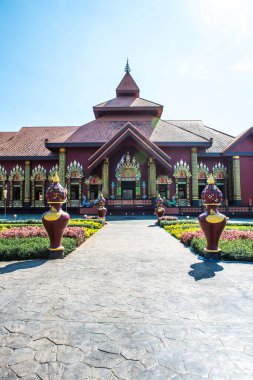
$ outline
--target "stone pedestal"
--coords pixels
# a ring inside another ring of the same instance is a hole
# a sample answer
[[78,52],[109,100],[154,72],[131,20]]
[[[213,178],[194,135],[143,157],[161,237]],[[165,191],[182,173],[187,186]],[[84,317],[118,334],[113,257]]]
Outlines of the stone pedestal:
[[64,258],[64,248],[62,245],[62,239],[64,231],[67,226],[69,222],[70,217],[68,213],[63,211],[61,207],[67,198],[67,190],[59,184],[59,178],[57,174],[53,179],[53,183],[48,189],[46,193],[46,199],[50,206],[50,210],[42,215],[42,221],[45,228],[48,234],[50,241],[49,254],[47,258],[52,259]]
[[208,259],[221,260],[221,250],[218,245],[220,237],[225,227],[226,223],[226,219],[225,215],[219,213],[218,206],[222,200],[222,194],[220,190],[215,186],[213,177],[211,175],[206,186],[201,195],[203,203],[206,207],[206,211],[199,216],[198,218],[200,226],[206,238],[207,243],[207,247],[205,249],[205,257]]

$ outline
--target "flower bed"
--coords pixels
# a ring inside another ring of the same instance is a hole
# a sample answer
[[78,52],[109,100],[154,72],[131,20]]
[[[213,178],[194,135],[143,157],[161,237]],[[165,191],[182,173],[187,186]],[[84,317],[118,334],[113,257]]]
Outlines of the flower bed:
[[[31,259],[46,258],[48,253],[49,241],[47,233],[41,223],[33,223],[22,221],[22,223],[9,223],[9,222],[0,224],[0,261],[13,260],[22,260]],[[72,220],[64,232],[63,241],[64,250],[65,254],[72,252],[75,248],[84,242],[88,238],[98,231],[99,229],[103,227],[104,222],[99,219],[95,220]]]
[[[31,238],[21,238],[13,239],[11,238],[3,240],[0,240],[0,261],[20,260],[24,260],[39,259],[47,258],[48,253],[49,239],[44,237],[33,237]],[[78,244],[76,239],[70,238],[63,238],[62,242],[65,249],[64,251],[66,255],[71,252],[77,248]]]
[[[230,223],[222,233],[219,245],[222,251],[222,259],[228,260],[253,261],[253,225],[249,223],[239,224]],[[172,222],[168,225],[167,223],[163,225],[164,229],[179,240],[184,244],[192,248],[197,253],[203,256],[206,245],[206,241],[204,235],[196,221],[180,221],[178,222]]]

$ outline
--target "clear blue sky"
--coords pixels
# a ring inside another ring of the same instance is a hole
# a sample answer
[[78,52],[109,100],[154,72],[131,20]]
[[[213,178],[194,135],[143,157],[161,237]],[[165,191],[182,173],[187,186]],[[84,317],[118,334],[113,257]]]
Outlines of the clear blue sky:
[[18,130],[21,126],[80,125],[93,120],[92,106],[115,96],[115,89],[123,75],[126,57],[129,57],[131,73],[141,90],[141,97],[160,103],[164,106],[163,119],[202,119],[208,126],[236,135],[253,125],[253,1],[247,0],[106,0],[0,0],[0,127],[1,131]]

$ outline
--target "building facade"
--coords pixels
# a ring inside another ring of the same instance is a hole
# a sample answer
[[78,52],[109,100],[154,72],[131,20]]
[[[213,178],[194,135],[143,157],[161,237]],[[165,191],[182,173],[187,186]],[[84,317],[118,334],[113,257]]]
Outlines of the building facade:
[[218,186],[223,193],[226,204],[238,206],[248,206],[253,198],[253,131],[252,127],[236,137],[208,127],[200,120],[162,120],[163,106],[140,97],[140,90],[131,75],[128,63],[124,75],[116,90],[116,97],[93,107],[95,120],[81,126],[59,127],[25,127],[16,132],[0,132],[0,209],[6,206],[8,210],[20,209],[30,211],[46,208],[45,191],[53,175],[58,172],[61,182],[68,190],[68,207],[78,211],[86,198],[86,203],[96,199],[101,190],[111,209],[119,207],[123,210],[131,205],[132,209],[151,205],[155,197],[159,194],[171,205],[188,206],[200,206],[200,195],[206,183],[207,176],[212,173]]

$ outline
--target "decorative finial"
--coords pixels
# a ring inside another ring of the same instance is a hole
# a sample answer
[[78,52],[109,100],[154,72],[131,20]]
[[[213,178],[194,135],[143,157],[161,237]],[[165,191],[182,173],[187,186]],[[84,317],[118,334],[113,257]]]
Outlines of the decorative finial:
[[215,182],[212,174],[211,174],[208,179],[207,183],[209,184],[207,185],[213,185]]
[[57,170],[55,174],[52,178],[54,184],[55,183],[59,183],[60,180],[58,175]]
[[129,64],[128,58],[127,57],[127,62],[125,67],[125,71],[126,73],[130,73],[131,70]]

